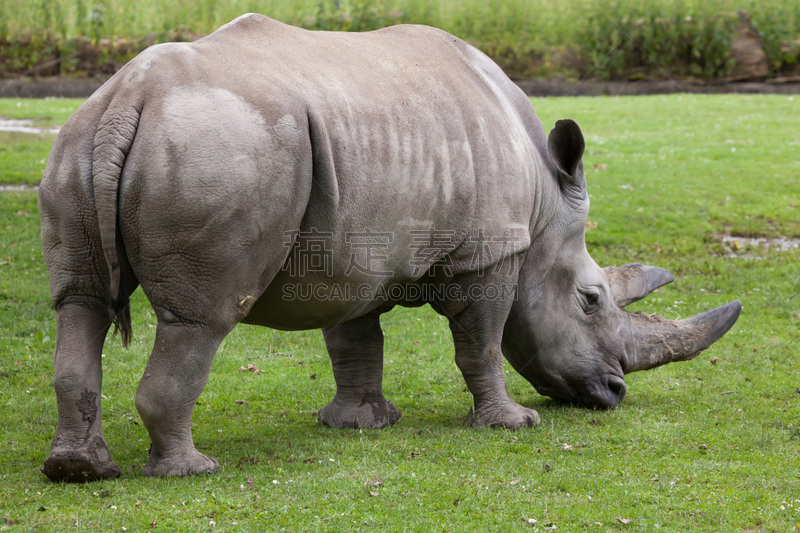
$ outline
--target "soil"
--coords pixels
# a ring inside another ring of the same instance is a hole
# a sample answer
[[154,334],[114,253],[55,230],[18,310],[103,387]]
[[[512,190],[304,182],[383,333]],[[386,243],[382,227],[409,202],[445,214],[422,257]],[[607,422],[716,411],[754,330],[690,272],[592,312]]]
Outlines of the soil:
[[[527,95],[536,97],[553,96],[648,95],[655,94],[686,93],[716,94],[721,93],[764,94],[800,94],[800,77],[774,79],[767,82],[718,82],[668,81],[607,81],[585,80],[575,82],[559,80],[531,79],[513,80]],[[4,79],[0,81],[0,97],[20,98],[68,97],[85,98],[91,95],[110,76],[98,76],[82,78],[52,77]]]
[[608,81],[586,80],[575,82],[536,79],[514,80],[529,96],[589,96],[616,95],[620,96],[683,93],[718,94],[723,93],[760,94],[800,94],[800,77],[788,79],[776,79],[765,82],[703,82],[670,80],[666,81]]
[[11,98],[30,98],[63,97],[87,98],[111,76],[99,76],[97,77],[74,78],[60,77],[23,77],[0,80],[0,97]]

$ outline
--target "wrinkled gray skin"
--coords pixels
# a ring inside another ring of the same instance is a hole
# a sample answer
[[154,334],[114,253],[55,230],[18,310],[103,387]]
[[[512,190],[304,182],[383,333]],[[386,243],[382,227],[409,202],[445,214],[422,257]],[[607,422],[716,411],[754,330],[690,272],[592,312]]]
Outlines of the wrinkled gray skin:
[[[429,27],[403,26],[360,34],[309,32],[249,14],[192,44],[163,44],[148,49],[122,69],[70,118],[54,145],[40,189],[43,246],[58,320],[55,362],[58,426],[43,472],[53,480],[80,481],[119,476],[101,430],[101,349],[113,315],[126,343],[130,336],[129,294],[141,285],[158,317],[155,344],[136,395],[136,406],[153,441],[145,474],[170,477],[218,470],[217,461],[196,451],[191,436],[191,415],[221,340],[240,322],[288,330],[322,328],[333,366],[338,392],[318,416],[328,426],[378,428],[397,422],[402,414],[382,396],[382,335],[378,316],[395,305],[431,305],[450,320],[456,360],[474,399],[469,425],[514,428],[537,425],[540,416],[510,399],[504,382],[503,355],[541,394],[591,407],[613,408],[625,393],[623,374],[693,357],[730,329],[741,309],[739,301],[680,322],[623,311],[623,307],[673,279],[665,270],[637,265],[600,269],[584,249],[584,227],[589,207],[583,171],[583,136],[574,121],[560,121],[547,138],[528,100],[487,57],[453,36]],[[405,287],[395,300],[366,296],[355,300],[287,297],[287,288],[299,283],[323,287]],[[303,271],[313,230],[326,233],[330,272]],[[353,233],[390,233],[392,242],[372,252],[354,245]],[[425,298],[407,293],[426,284],[448,287],[448,293]],[[439,242],[422,250],[417,232],[438,232]],[[513,288],[500,298],[484,288]]]

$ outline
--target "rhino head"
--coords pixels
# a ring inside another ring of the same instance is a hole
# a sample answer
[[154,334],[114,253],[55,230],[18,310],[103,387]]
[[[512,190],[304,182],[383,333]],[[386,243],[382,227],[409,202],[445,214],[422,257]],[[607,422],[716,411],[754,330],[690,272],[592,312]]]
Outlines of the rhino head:
[[737,301],[683,320],[671,321],[658,316],[624,311],[625,306],[645,297],[657,288],[673,281],[672,274],[661,268],[636,264],[602,268],[592,260],[585,247],[585,226],[589,209],[583,166],[584,139],[577,123],[561,119],[548,137],[552,179],[555,200],[547,202],[551,211],[541,214],[543,229],[535,235],[520,272],[517,298],[504,328],[503,353],[512,366],[543,395],[592,408],[614,408],[626,393],[624,377],[627,373],[656,367],[670,362],[690,360],[724,335],[734,324],[741,312],[741,303]]

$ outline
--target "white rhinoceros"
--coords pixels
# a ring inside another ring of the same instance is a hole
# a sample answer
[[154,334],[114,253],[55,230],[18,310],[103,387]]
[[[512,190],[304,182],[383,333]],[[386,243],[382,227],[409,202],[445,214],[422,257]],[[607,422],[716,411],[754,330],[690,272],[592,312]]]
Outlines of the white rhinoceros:
[[398,26],[367,33],[311,32],[253,14],[243,16],[197,42],[156,45],[141,53],[86,101],[64,126],[52,150],[40,188],[42,242],[57,319],[55,363],[58,427],[43,472],[53,480],[80,481],[118,476],[101,430],[101,348],[113,318],[127,344],[131,331],[128,295],[141,285],[158,318],[155,344],[136,395],[136,406],[153,441],[144,473],[164,477],[216,471],[219,463],[194,449],[190,420],[220,341],[240,322],[287,330],[322,328],[333,366],[337,394],[318,414],[328,426],[378,428],[398,421],[401,412],[383,397],[381,314],[394,306],[430,305],[450,321],[457,363],[475,400],[466,421],[471,425],[516,428],[538,424],[539,414],[512,401],[504,381],[503,356],[542,394],[591,407],[613,408],[625,394],[623,374],[693,357],[727,332],[741,312],[739,301],[678,322],[621,309],[673,279],[666,270],[634,264],[602,269],[587,254],[583,236],[589,205],[582,161],[584,139],[576,123],[562,119],[547,137],[526,96],[480,51],[441,30],[419,26]]

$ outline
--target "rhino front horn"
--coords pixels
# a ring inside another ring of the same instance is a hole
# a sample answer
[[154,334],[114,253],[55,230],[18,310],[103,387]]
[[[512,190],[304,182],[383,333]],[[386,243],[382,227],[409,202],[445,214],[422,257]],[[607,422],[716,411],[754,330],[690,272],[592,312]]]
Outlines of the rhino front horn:
[[713,309],[684,320],[672,321],[659,316],[636,313],[629,315],[633,337],[628,345],[622,360],[622,366],[625,373],[654,368],[671,362],[690,360],[707,348],[729,331],[739,317],[742,307],[741,302],[737,300],[719,308]]

